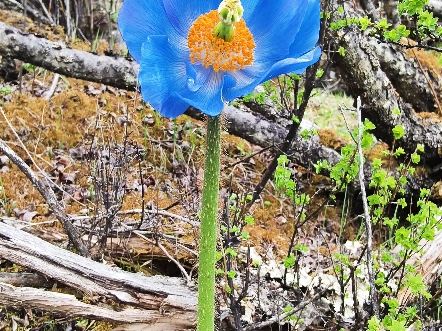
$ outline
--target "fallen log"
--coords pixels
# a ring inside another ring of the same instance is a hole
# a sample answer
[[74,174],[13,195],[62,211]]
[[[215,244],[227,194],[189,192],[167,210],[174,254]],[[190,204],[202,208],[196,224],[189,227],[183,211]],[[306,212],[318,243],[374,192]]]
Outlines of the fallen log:
[[13,273],[15,272],[0,272],[0,283],[3,283],[18,287],[26,286],[31,287],[37,287],[50,288],[53,286],[54,282],[47,278],[41,275],[35,273],[23,272]]
[[[147,277],[138,273],[130,273],[117,268],[90,260],[58,247],[18,229],[0,222],[0,258],[5,259],[51,278],[76,290],[86,296],[90,302],[101,301],[112,302],[133,307],[142,311],[148,317],[152,324],[165,322],[179,329],[191,329],[196,319],[196,312],[197,300],[196,289],[190,284],[185,284],[182,279],[162,276]],[[2,284],[0,291],[4,297],[0,296],[0,302],[13,304],[25,306],[36,299],[36,292],[28,288],[21,291],[9,285]],[[106,311],[93,310],[91,306],[86,309],[76,309],[80,306],[84,308],[79,301],[77,306],[69,307],[79,316],[91,316],[93,312],[97,318],[107,319]],[[141,318],[136,311],[117,317],[123,320],[129,316],[128,320],[141,322],[147,320]],[[35,308],[46,310],[50,305],[45,306],[51,300],[55,300],[54,296],[47,294],[41,302],[37,301],[40,306]],[[67,302],[72,302],[75,297],[62,297]],[[42,294],[43,290],[39,290],[38,295]],[[17,295],[20,295],[20,300],[16,300]]]
[[[134,309],[130,308],[117,311],[112,309],[100,307],[78,301],[74,295],[47,291],[29,287],[17,287],[4,283],[0,283],[0,302],[5,305],[20,308],[24,307],[37,309],[43,311],[48,311],[54,314],[59,314],[65,316],[69,316],[72,318],[86,318],[102,320],[113,322],[128,323],[150,323],[165,322],[170,320],[169,316],[158,311],[147,311],[143,309]],[[172,330],[183,327],[182,323],[174,325],[173,320],[168,330]]]

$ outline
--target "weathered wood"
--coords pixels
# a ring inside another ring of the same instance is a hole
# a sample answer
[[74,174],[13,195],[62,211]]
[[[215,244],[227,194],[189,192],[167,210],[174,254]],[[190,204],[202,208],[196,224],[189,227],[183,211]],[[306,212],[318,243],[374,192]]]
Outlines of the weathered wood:
[[23,272],[16,273],[10,272],[0,272],[0,283],[5,283],[17,287],[25,286],[30,287],[36,287],[51,288],[55,282],[46,277],[35,273]]
[[71,49],[61,43],[55,42],[29,34],[24,33],[17,29],[0,22],[0,54],[9,57],[28,62],[66,76],[105,84],[124,89],[136,89],[137,81],[138,64],[121,57],[102,56],[83,51]]
[[[422,240],[419,245],[421,252],[414,254],[406,263],[415,267],[417,272],[422,275],[422,281],[427,286],[427,290],[436,280],[437,282],[442,272],[442,231],[438,231],[432,241]],[[409,287],[403,287],[398,294],[398,300],[399,304],[404,306],[408,303],[416,299]]]
[[435,15],[435,16],[442,17],[442,1],[440,0],[430,0],[427,6]]
[[197,300],[196,289],[189,287],[181,279],[161,276],[146,277],[142,274],[131,273],[82,257],[71,252],[57,247],[27,233],[0,222],[0,257],[52,278],[79,291],[90,298],[105,297],[112,301],[144,309],[153,316],[166,315],[169,321],[174,324],[190,327],[196,319],[196,310]]
[[158,311],[128,308],[121,310],[115,310],[96,306],[78,301],[75,296],[63,293],[53,292],[27,287],[16,287],[4,283],[0,283],[0,302],[5,305],[19,308],[24,307],[28,308],[31,307],[39,310],[48,311],[54,314],[59,314],[73,318],[87,318],[103,320],[114,322],[133,323],[147,322],[154,324],[167,322],[167,326],[162,330],[175,330],[189,327],[193,323],[182,321],[180,322],[176,319],[170,318],[167,313],[163,313]]

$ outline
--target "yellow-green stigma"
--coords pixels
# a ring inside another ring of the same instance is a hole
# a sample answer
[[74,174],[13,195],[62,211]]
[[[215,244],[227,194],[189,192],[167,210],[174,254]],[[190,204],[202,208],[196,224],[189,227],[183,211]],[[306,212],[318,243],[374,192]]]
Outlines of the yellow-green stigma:
[[213,30],[212,35],[215,37],[222,39],[227,42],[231,42],[233,38],[235,30],[235,26],[226,24],[222,21],[218,23],[217,24]]
[[192,63],[198,62],[207,67],[212,66],[214,71],[226,71],[230,70],[234,71],[245,67],[252,64],[254,59],[253,54],[255,46],[253,36],[242,18],[243,9],[239,0],[224,0],[219,7],[218,11],[214,10],[200,16],[196,19],[189,31],[188,38],[188,45],[190,53],[190,59]]
[[220,22],[216,24],[212,32],[213,36],[223,39],[228,42],[232,41],[235,31],[235,23],[238,23],[241,19],[244,11],[242,6],[240,0],[223,0],[219,6],[218,11]]

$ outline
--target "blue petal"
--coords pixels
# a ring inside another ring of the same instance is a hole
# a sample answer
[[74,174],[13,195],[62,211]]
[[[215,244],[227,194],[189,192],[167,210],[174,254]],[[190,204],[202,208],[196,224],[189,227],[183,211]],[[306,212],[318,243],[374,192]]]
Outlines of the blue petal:
[[221,95],[224,82],[223,73],[220,72],[216,73],[210,67],[206,68],[200,65],[192,66],[188,61],[188,53],[182,51],[178,48],[164,36],[151,36],[142,44],[142,55],[140,67],[139,79],[143,100],[148,102],[162,115],[169,118],[176,117],[181,114],[187,109],[189,105],[199,109],[208,115],[213,116],[219,115],[223,108],[224,104]]
[[[204,113],[211,116],[216,116],[220,114],[224,106],[222,94],[225,79],[223,73],[213,71],[210,67],[206,68],[200,65],[196,66],[196,71],[199,75],[197,85],[201,87],[195,91],[188,90],[187,92],[183,92],[181,95],[184,101],[190,105],[200,110]],[[228,80],[228,84],[231,84],[231,80]]]
[[247,24],[249,21],[252,16],[255,9],[257,5],[261,0],[246,0],[241,2],[244,10],[243,18]]
[[310,50],[315,46],[317,42],[319,37],[320,23],[320,1],[316,0],[309,0],[308,8],[306,13],[304,17],[300,28],[297,34],[293,43],[290,47],[290,53],[289,51],[291,57],[297,57],[305,53]]
[[187,109],[188,105],[178,94],[187,91],[187,70],[185,61],[182,53],[169,42],[167,36],[151,36],[142,44],[142,58],[141,56],[139,79],[143,100],[149,102],[153,108],[160,112],[160,114],[166,117],[175,117],[183,113]]
[[166,35],[177,43],[181,43],[180,38],[176,31],[171,24],[169,19],[164,9],[162,0],[125,0],[120,10],[118,17],[118,25],[124,40],[125,41],[130,53],[139,64],[141,57],[141,51],[142,45],[150,35]]
[[229,72],[229,76],[235,80],[236,84],[232,86],[226,86],[223,92],[223,98],[227,101],[231,101],[238,97],[251,93],[257,85],[259,85],[261,75],[254,67],[249,67],[242,70],[238,70],[234,72]]
[[[284,0],[278,3],[259,0],[248,25],[255,38],[256,47],[254,55],[255,59],[252,66],[233,72],[229,73],[236,81],[236,85],[225,89],[222,94],[225,100],[230,101],[239,96],[245,95],[253,91],[256,86],[267,80],[282,74],[291,72],[302,73],[310,65],[314,63],[319,59],[321,52],[319,48],[313,49],[318,40],[320,19],[319,14],[320,4],[319,0],[298,1]],[[279,11],[286,10],[286,16],[276,16],[282,19],[272,25],[261,14],[266,12],[271,21],[275,16],[275,11]],[[257,38],[264,30],[267,35]],[[255,21],[255,16],[263,22]],[[290,9],[286,8],[290,4]],[[270,31],[266,28],[270,26]],[[273,8],[274,12],[270,13]],[[298,8],[294,3],[298,4]]]
[[185,0],[187,1],[179,0],[163,0],[165,10],[173,26],[178,32],[181,35],[187,38],[188,33],[190,28],[194,22],[199,16],[208,12],[211,10],[217,9],[220,2],[220,0]]
[[271,68],[264,73],[260,72],[253,67],[247,67],[244,69],[229,73],[235,80],[237,84],[230,88],[225,88],[223,92],[223,98],[227,101],[231,101],[238,97],[251,93],[256,86],[270,79],[286,73],[303,73],[307,67],[315,63],[321,57],[321,49],[318,47],[300,57],[294,58],[287,58],[277,62],[271,66]]
[[223,100],[232,100],[236,97],[249,93],[259,84],[271,78],[287,72],[302,73],[305,68],[318,60],[321,54],[319,47],[312,50],[317,41],[319,28],[319,0],[281,0],[277,1],[261,0],[242,0],[245,11],[244,18],[255,39],[256,46],[254,65],[234,72],[214,72],[211,67],[207,68],[189,63],[189,53],[187,45],[188,30],[198,16],[218,7],[220,0],[125,0],[118,19],[120,29],[131,53],[140,64],[139,79],[144,100],[149,102],[165,117],[175,117],[183,113],[191,105],[212,116],[218,115],[224,107]]
[[283,58],[288,55],[290,46],[293,42],[294,38],[297,34],[308,6],[308,2],[304,0],[280,0],[276,1],[260,0],[256,5],[254,10],[250,17],[246,23],[254,37],[256,47],[254,56],[255,62],[262,63],[273,63]]
[[[162,101],[162,106],[161,111],[159,111],[162,116],[169,118],[175,118],[184,113],[189,106],[177,93],[173,92],[168,99]],[[154,109],[158,109],[156,108],[154,107]]]
[[305,54],[299,57],[290,57],[282,60],[273,65],[266,75],[262,78],[259,84],[277,76],[287,73],[303,73],[307,67],[317,62],[322,54],[320,46],[316,48]]

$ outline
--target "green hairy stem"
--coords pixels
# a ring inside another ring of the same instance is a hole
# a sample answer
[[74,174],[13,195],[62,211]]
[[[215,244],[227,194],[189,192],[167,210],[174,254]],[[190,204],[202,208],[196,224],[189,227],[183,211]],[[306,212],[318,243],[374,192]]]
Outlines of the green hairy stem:
[[220,162],[220,126],[221,120],[220,116],[212,117],[208,116],[207,126],[206,149],[202,201],[200,239],[199,268],[198,287],[198,331],[214,331],[215,294],[215,276],[217,223]]

